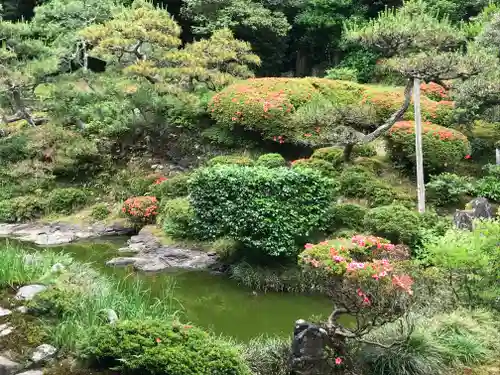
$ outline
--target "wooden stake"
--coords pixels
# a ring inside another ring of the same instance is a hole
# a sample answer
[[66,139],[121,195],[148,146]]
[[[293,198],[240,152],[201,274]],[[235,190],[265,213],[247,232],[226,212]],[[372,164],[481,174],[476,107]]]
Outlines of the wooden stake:
[[425,187],[424,176],[423,161],[422,138],[422,125],[421,121],[420,98],[420,81],[417,77],[414,80],[414,106],[415,128],[415,136],[416,158],[417,187],[418,207],[418,211],[421,213],[425,212]]

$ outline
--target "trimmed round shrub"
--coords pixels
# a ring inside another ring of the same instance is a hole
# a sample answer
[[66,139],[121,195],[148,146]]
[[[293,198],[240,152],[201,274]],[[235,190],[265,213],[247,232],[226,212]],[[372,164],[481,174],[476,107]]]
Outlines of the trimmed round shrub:
[[317,135],[319,129],[311,128],[309,122],[296,121],[294,115],[297,110],[316,100],[327,100],[335,105],[359,104],[361,102],[363,89],[361,85],[345,81],[337,81],[319,78],[258,78],[239,82],[229,86],[214,96],[209,104],[209,112],[219,127],[237,132],[258,133],[262,140],[275,141],[281,141],[281,143],[300,143],[312,135]]
[[353,161],[354,165],[360,166],[374,173],[375,174],[380,174],[380,173],[384,168],[385,167],[384,162],[377,158],[371,157],[358,157]]
[[291,162],[292,169],[311,169],[320,172],[323,176],[328,177],[334,177],[338,174],[332,164],[327,161],[321,159],[317,159],[309,158],[308,159],[304,158],[305,159],[298,159]]
[[140,224],[149,224],[154,222],[156,217],[158,214],[158,201],[156,197],[152,196],[141,196],[137,197],[132,197],[126,200],[123,204],[122,211],[132,222]]
[[357,80],[357,74],[358,74],[357,70],[351,68],[345,67],[338,67],[334,68],[331,68],[326,71],[326,76],[324,77],[329,79],[336,80],[343,80],[347,81],[356,82]]
[[332,218],[331,227],[334,231],[341,228],[345,228],[357,230],[363,230],[363,220],[365,215],[368,210],[367,208],[360,205],[349,203],[342,203],[340,204],[336,204],[332,207],[331,212]]
[[195,213],[195,228],[202,238],[212,239],[226,236],[240,242],[245,247],[259,254],[275,256],[296,254],[301,244],[307,241],[314,231],[325,229],[328,223],[328,210],[335,194],[335,184],[333,180],[321,176],[318,172],[307,169],[299,169],[229,166],[219,166],[198,170],[190,181],[190,200]]
[[162,201],[179,197],[183,197],[188,195],[188,181],[190,177],[188,174],[177,174],[172,177],[166,178],[164,177],[159,179],[154,182],[150,190],[151,195],[155,196],[159,201]]
[[27,147],[27,139],[25,135],[20,135],[17,134],[6,137],[0,137],[0,163],[4,165],[10,163],[20,161],[26,158],[29,154]]
[[260,156],[257,160],[255,164],[257,166],[261,166],[271,168],[275,168],[279,167],[286,166],[286,160],[279,154],[275,153],[271,153],[269,154],[265,154]]
[[325,147],[323,148],[317,149],[312,153],[311,159],[318,159],[326,161],[332,164],[336,168],[341,166],[344,162],[344,153],[342,148],[338,147]]
[[1,201],[0,202],[0,222],[14,223],[17,222],[27,221],[40,218],[47,210],[47,200],[36,196],[23,196]]
[[250,375],[249,369],[234,346],[215,338],[195,327],[174,322],[170,323],[159,320],[142,319],[140,320],[121,320],[112,325],[104,325],[91,335],[88,335],[86,341],[80,347],[79,356],[87,361],[91,368],[104,369],[113,368],[122,373],[130,374],[169,375],[188,375],[211,374],[238,375]]
[[[470,150],[469,143],[466,136],[455,130],[432,124],[427,122],[423,124],[422,135],[422,143],[424,159],[424,170],[427,175],[441,173],[445,171],[453,170],[464,157],[469,154]],[[395,165],[401,168],[408,173],[413,175],[415,168],[415,140],[414,123],[410,121],[402,121],[396,123],[389,131],[387,137],[387,148],[390,156]]]
[[111,212],[107,204],[101,203],[96,205],[92,208],[91,217],[96,220],[103,220],[107,218],[110,214]]
[[446,206],[458,204],[463,196],[468,192],[472,191],[473,187],[471,179],[466,177],[446,172],[436,176],[430,176],[430,182],[426,184],[426,189],[429,199],[437,205],[440,206]]
[[374,208],[368,211],[364,219],[364,228],[372,234],[388,239],[393,243],[404,243],[410,245],[414,244],[418,239],[420,227],[420,218],[418,213],[398,204],[383,206]]
[[83,207],[89,200],[88,192],[82,189],[76,188],[59,188],[51,191],[48,196],[48,209],[52,212],[69,214]]
[[352,157],[372,157],[377,155],[377,152],[375,148],[372,144],[358,144],[360,145],[355,145],[352,152]]
[[175,238],[187,238],[192,236],[193,226],[194,212],[187,198],[178,198],[167,201],[162,208],[162,214],[163,228],[165,233]]
[[254,161],[250,158],[245,156],[239,155],[219,155],[209,160],[207,163],[208,166],[221,165],[241,165],[250,166],[254,164]]

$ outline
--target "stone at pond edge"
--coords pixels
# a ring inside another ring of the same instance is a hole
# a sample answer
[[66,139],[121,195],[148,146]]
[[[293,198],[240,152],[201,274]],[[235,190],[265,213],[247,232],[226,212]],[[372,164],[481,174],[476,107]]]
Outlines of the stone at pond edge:
[[11,310],[0,307],[0,317],[6,316],[11,314],[12,313]]
[[79,240],[114,235],[128,235],[134,233],[136,229],[125,226],[118,222],[110,225],[106,225],[99,223],[88,226],[84,226],[80,225],[63,223],[52,223],[48,224],[40,223],[10,224],[4,224],[0,223],[0,236],[13,237],[21,241],[31,242],[37,245],[58,245],[73,242]]
[[39,362],[44,361],[51,358],[57,351],[58,350],[54,347],[50,345],[46,344],[42,344],[36,348],[31,356],[31,360],[36,363]]
[[118,257],[110,260],[106,264],[110,266],[123,266],[132,265],[135,269],[146,272],[154,272],[164,270],[171,268],[194,269],[204,269],[212,267],[217,263],[217,259],[216,254],[204,252],[204,251],[164,246],[160,243],[159,239],[145,227],[137,235],[132,237],[128,242],[128,247],[120,249],[120,252],[132,252],[138,255],[134,257]]
[[483,197],[479,197],[474,199],[467,204],[467,207],[470,207],[473,212],[474,219],[475,218],[489,219],[493,217],[493,210],[492,206],[487,199]]
[[14,329],[13,328],[10,324],[6,323],[7,324],[0,324],[0,337],[4,337],[7,336],[12,333]]
[[29,370],[24,372],[16,374],[17,375],[43,375],[43,370]]
[[15,310],[21,314],[24,314],[28,313],[28,308],[25,306],[20,306],[15,309]]
[[44,285],[36,284],[31,284],[33,285],[29,285],[21,287],[16,294],[15,299],[20,300],[29,300],[33,299],[36,295],[42,292],[48,288]]
[[11,375],[18,371],[21,367],[22,366],[18,363],[14,362],[9,359],[2,356],[0,356],[0,375]]

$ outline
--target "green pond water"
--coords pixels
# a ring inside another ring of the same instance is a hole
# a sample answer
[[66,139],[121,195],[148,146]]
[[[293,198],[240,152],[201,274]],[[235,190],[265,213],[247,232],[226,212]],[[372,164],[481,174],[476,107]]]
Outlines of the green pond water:
[[[299,318],[307,319],[313,316],[327,316],[331,311],[331,303],[325,297],[290,294],[286,293],[260,293],[256,295],[249,289],[240,286],[225,276],[214,275],[207,272],[189,271],[180,271],[151,274],[138,273],[128,268],[114,268],[105,266],[105,261],[117,256],[117,249],[125,244],[126,238],[116,238],[112,240],[99,240],[52,247],[53,251],[62,251],[70,254],[77,260],[90,263],[102,272],[132,282],[138,279],[144,280],[144,287],[152,297],[159,296],[165,288],[174,288],[174,304],[184,321],[188,321],[215,333],[230,336],[240,341],[245,341],[261,335],[289,336],[293,330],[294,322]],[[23,243],[23,247],[34,248]]]

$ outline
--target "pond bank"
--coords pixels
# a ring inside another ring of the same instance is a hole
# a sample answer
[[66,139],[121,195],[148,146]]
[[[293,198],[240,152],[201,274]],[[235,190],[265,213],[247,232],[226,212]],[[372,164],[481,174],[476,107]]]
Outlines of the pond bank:
[[[188,321],[215,333],[231,337],[239,341],[246,341],[261,335],[287,337],[291,334],[295,321],[300,318],[306,319],[312,316],[327,316],[331,309],[331,304],[328,299],[320,296],[308,296],[289,293],[256,293],[251,289],[240,287],[228,278],[201,271],[173,270],[169,272],[155,273],[137,272],[132,266],[120,268],[106,266],[105,262],[120,254],[119,249],[124,247],[127,238],[110,238],[108,239],[97,239],[52,247],[53,251],[61,251],[82,262],[90,262],[95,269],[124,283],[133,284],[142,281],[141,288],[153,299],[161,297],[168,288],[173,288],[171,301],[183,321]],[[24,243],[18,243],[22,248],[38,251],[40,248]]]

